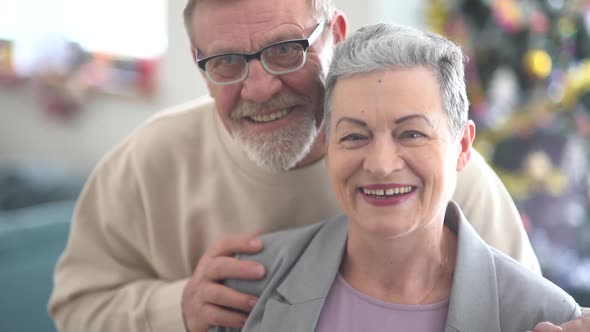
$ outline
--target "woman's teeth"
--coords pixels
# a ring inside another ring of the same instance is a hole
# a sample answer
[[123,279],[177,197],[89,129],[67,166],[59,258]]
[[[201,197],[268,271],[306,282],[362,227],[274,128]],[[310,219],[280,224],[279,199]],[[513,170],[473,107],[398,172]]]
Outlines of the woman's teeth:
[[400,187],[384,189],[372,189],[362,188],[362,192],[367,195],[382,197],[391,196],[395,195],[406,194],[412,191],[413,190],[411,186],[408,186],[404,187]]

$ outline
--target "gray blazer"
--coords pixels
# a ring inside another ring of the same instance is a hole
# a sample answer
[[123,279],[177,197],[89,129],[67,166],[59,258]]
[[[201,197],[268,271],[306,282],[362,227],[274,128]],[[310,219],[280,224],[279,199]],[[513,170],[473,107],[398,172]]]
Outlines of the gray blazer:
[[[518,262],[490,247],[480,238],[454,202],[449,202],[445,217],[445,225],[458,236],[457,257],[445,331],[523,332],[532,329],[538,322],[547,321],[560,324],[580,315],[580,309],[572,297],[552,283],[522,267]],[[244,255],[239,258],[256,260],[264,264],[268,270],[267,276],[262,281],[244,281],[228,280],[227,284],[237,290],[259,296],[259,301],[250,314],[243,331],[278,332],[296,331],[307,332],[314,330],[324,302],[339,268],[344,253],[348,230],[346,216],[340,216],[325,222],[298,229],[271,234],[263,237],[265,249],[257,255]],[[209,331],[235,331],[227,328],[215,327]]]

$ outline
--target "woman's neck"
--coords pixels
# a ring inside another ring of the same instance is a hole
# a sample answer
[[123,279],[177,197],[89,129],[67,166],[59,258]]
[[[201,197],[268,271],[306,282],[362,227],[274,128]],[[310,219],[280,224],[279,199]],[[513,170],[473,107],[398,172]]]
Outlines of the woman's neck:
[[456,236],[441,224],[434,224],[430,227],[424,228],[419,231],[393,239],[382,238],[377,235],[358,232],[354,229],[350,231],[345,255],[341,265],[340,272],[346,281],[354,288],[370,296],[386,302],[405,304],[422,304],[438,302],[449,298],[456,253]]

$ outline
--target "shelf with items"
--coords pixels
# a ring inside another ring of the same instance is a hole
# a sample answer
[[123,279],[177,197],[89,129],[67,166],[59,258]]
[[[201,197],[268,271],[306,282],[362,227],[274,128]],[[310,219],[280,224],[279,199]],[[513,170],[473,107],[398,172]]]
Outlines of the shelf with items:
[[93,53],[84,50],[74,43],[70,43],[60,49],[58,60],[50,54],[46,55],[47,60],[42,56],[36,55],[39,60],[29,63],[25,66],[19,65],[14,41],[0,41],[0,85],[21,86],[29,88],[43,110],[50,115],[62,118],[67,118],[78,112],[89,97],[98,94],[105,94],[137,98],[150,98],[156,94],[158,87],[159,59],[142,59],[102,53]]

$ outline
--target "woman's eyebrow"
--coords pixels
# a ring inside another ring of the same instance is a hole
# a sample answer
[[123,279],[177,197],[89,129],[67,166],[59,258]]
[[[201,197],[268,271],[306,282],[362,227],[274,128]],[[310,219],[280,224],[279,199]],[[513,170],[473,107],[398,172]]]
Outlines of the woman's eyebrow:
[[413,114],[405,116],[404,116],[395,120],[394,123],[397,124],[414,119],[422,119],[426,122],[427,122],[429,126],[433,127],[433,125],[430,119],[423,114]]
[[347,117],[341,117],[337,122],[335,127],[337,128],[339,124],[343,123],[341,122],[346,122],[358,125],[365,127],[367,127],[367,123],[361,120],[355,118]]

